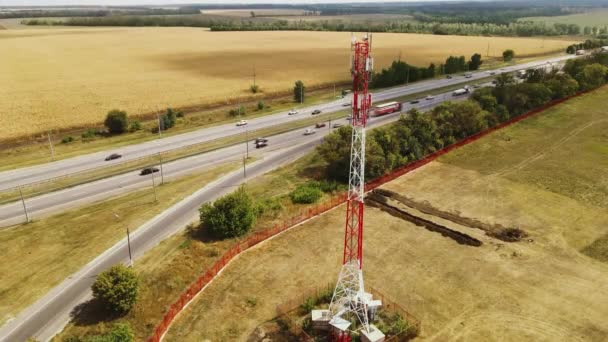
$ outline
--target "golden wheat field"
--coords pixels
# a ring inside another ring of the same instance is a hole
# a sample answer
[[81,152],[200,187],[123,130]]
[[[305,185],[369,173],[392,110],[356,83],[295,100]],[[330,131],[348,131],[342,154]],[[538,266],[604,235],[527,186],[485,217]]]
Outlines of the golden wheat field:
[[[295,80],[301,79],[308,85],[319,84],[348,79],[350,34],[334,32],[215,32],[194,28],[58,28],[43,30],[0,30],[0,49],[2,56],[0,67],[0,140],[51,130],[97,123],[102,121],[107,111],[116,108],[127,110],[132,115],[168,106],[178,107],[222,101],[248,95],[254,67],[257,75],[257,83],[264,92],[289,91]],[[407,34],[375,34],[373,40],[376,68],[384,66],[401,54],[402,59],[414,64],[426,65],[430,62],[440,62],[450,54],[469,56],[476,52],[485,52],[490,43],[490,55],[498,56],[505,48],[513,48],[520,56],[562,50],[570,41],[514,38],[442,36]]]

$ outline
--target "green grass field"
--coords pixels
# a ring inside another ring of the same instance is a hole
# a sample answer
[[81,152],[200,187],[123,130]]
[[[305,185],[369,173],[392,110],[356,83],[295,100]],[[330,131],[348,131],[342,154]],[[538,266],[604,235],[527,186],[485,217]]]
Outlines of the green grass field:
[[597,9],[584,13],[574,14],[561,16],[543,17],[533,17],[521,18],[520,21],[526,21],[543,22],[549,25],[552,25],[556,23],[569,24],[576,24],[582,27],[588,26],[591,27],[597,26],[598,28],[603,27],[608,24],[608,9]]

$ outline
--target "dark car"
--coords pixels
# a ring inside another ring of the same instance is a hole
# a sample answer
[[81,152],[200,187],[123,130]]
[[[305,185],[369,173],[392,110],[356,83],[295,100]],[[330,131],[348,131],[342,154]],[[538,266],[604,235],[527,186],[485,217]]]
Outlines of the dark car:
[[450,75],[447,75],[446,77],[447,79],[451,79],[454,78]]
[[264,138],[256,138],[254,142],[254,144],[265,143],[269,142],[268,141],[268,139]]
[[343,126],[343,124],[339,123],[335,123],[334,125],[333,123],[333,128],[338,128]]
[[410,101],[410,104],[417,104],[421,101],[420,100],[416,100],[418,99]]
[[145,168],[141,170],[140,175],[146,175],[154,173],[159,171],[159,169],[154,167],[148,167],[150,168]]
[[321,128],[326,126],[326,124],[324,123],[316,123],[315,128]]
[[118,159],[122,157],[122,155],[115,153],[113,154],[112,154],[105,158],[105,161],[108,161]]
[[256,149],[262,148],[267,146],[268,145],[267,141],[258,141],[260,142],[256,142]]
[[321,110],[317,109],[313,110],[311,114],[314,115],[316,115],[321,114]]

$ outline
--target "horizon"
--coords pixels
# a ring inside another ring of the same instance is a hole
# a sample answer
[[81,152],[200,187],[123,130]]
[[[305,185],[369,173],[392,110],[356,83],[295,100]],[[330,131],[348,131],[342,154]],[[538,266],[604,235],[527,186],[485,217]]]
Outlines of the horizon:
[[[437,2],[482,2],[487,0],[468,0],[464,1],[460,0],[350,0],[346,1],[330,0],[232,0],[204,0],[198,1],[176,0],[84,0],[77,1],[73,0],[0,0],[0,7],[28,7],[32,6],[41,7],[62,6],[60,7],[71,6],[77,7],[80,6],[151,6],[174,5],[248,5],[256,4],[273,5],[299,5],[322,4],[337,4],[360,3],[396,3]],[[504,0],[495,0],[499,2]]]

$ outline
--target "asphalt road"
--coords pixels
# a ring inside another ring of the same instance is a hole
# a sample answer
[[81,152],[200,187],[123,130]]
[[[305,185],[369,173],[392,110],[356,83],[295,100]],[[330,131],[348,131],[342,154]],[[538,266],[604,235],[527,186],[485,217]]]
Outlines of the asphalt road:
[[[195,131],[110,150],[80,156],[40,165],[24,168],[0,172],[0,191],[18,186],[41,181],[89,169],[102,167],[114,163],[127,161],[177,148],[233,135],[243,134],[246,127],[238,127],[233,123],[205,128]],[[409,85],[396,87],[376,92],[372,97],[375,104],[394,98],[428,91],[460,83],[464,81],[473,83],[477,80],[490,76],[488,71],[473,72],[471,79],[466,79],[462,76],[455,76],[451,79],[436,79],[418,82]],[[347,109],[342,105],[350,100],[346,98],[301,109],[298,114],[289,116],[286,111],[249,120],[247,129],[251,131],[308,118],[314,109],[318,109],[325,113],[335,112]],[[533,62],[502,68],[499,72],[509,72],[547,65],[547,63],[558,63],[576,56],[562,56],[541,61]],[[119,160],[107,162],[103,159],[111,153],[119,153],[124,156]]]
[[[160,172],[142,177],[137,170],[119,175],[26,199],[25,204],[30,220],[35,219],[64,210],[84,205],[126,192],[152,186],[154,176],[154,185],[161,182]],[[162,171],[165,180],[181,176],[193,171],[208,168],[232,161],[241,161],[247,152],[247,147],[244,143],[163,164]],[[260,149],[255,149],[253,142],[249,142],[249,156],[258,158],[288,148],[310,142],[320,143],[322,137],[330,133],[330,126],[328,122],[326,128],[316,129],[312,126],[308,127],[315,130],[315,135],[304,135],[305,128],[271,136],[267,147]],[[25,222],[25,214],[22,202],[18,201],[0,206],[0,227],[6,227]],[[402,113],[412,108],[429,109],[446,100],[455,100],[450,91],[436,96],[431,100],[422,99],[418,104],[413,105],[406,102],[402,104]],[[367,127],[371,128],[395,121],[399,118],[398,112],[380,117],[371,117]],[[350,121],[343,119],[331,121],[332,130],[336,123],[347,125]],[[457,99],[465,99],[465,95]],[[161,169],[159,165],[154,166]]]

